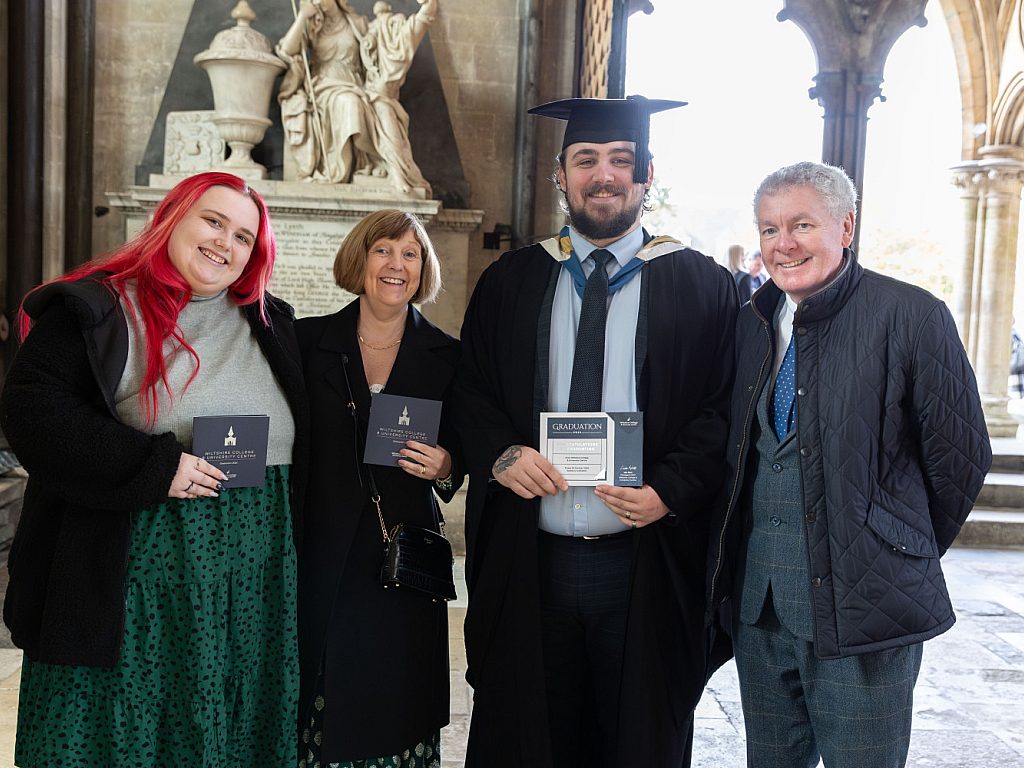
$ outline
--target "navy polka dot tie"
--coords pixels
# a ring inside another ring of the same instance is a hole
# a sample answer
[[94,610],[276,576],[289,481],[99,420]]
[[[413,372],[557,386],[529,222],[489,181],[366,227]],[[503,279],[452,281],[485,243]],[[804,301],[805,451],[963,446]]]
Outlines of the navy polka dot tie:
[[608,288],[609,282],[606,266],[612,255],[608,250],[598,249],[589,254],[596,264],[585,285],[577,334],[568,405],[568,410],[572,412],[602,411],[603,379]]
[[781,440],[785,438],[793,428],[795,411],[794,407],[795,395],[795,341],[792,337],[776,379],[774,394],[774,426],[777,437]]

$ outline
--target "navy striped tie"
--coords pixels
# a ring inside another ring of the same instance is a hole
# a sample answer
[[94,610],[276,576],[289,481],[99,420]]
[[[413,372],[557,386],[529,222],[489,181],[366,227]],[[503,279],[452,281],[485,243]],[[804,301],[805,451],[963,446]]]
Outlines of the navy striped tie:
[[597,264],[586,282],[577,332],[568,406],[568,410],[573,412],[602,411],[602,399],[608,288],[609,283],[606,265],[613,255],[605,249],[597,249],[589,255]]

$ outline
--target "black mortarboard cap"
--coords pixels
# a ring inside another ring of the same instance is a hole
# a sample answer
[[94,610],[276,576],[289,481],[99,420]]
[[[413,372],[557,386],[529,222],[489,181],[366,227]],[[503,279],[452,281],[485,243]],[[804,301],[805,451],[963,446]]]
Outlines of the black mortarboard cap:
[[635,95],[622,99],[603,99],[583,98],[565,99],[540,105],[527,110],[531,114],[567,121],[562,147],[563,152],[568,145],[581,142],[594,143],[607,143],[615,141],[633,141],[636,146],[634,173],[634,183],[644,183],[647,178],[647,168],[650,160],[649,143],[649,123],[651,114],[687,105],[684,101],[650,99]]

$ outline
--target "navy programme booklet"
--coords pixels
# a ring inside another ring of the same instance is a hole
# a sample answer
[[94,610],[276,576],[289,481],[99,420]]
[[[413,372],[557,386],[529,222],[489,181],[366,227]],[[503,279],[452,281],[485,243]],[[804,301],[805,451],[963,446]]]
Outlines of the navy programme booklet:
[[264,482],[269,438],[269,415],[230,415],[226,416],[199,416],[193,418],[193,441],[192,452],[217,467],[229,477],[224,487],[233,488],[262,486]]
[[540,452],[559,470],[570,486],[595,486],[601,484],[638,487],[643,485],[643,414],[639,412],[602,412],[560,413],[546,412],[540,414]]
[[382,393],[372,395],[364,458],[364,463],[398,467],[399,451],[405,447],[406,440],[413,440],[436,447],[442,406],[440,401]]

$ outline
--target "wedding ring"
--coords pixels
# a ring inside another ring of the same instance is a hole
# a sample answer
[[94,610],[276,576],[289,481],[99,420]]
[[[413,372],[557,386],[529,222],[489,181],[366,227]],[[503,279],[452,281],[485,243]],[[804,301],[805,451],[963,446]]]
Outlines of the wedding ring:
[[197,458],[195,466],[196,471],[197,470],[199,470],[200,466],[199,467],[201,459],[199,458]]
[[190,481],[189,485],[184,490],[185,493],[188,493],[194,485],[194,481]]
[[627,511],[626,516],[627,520],[632,520],[632,516],[631,511]]
[[421,475],[425,474],[425,466],[421,465],[419,469],[419,472]]
[[637,528],[638,524],[636,520],[633,520],[632,523],[632,528],[635,529]]

